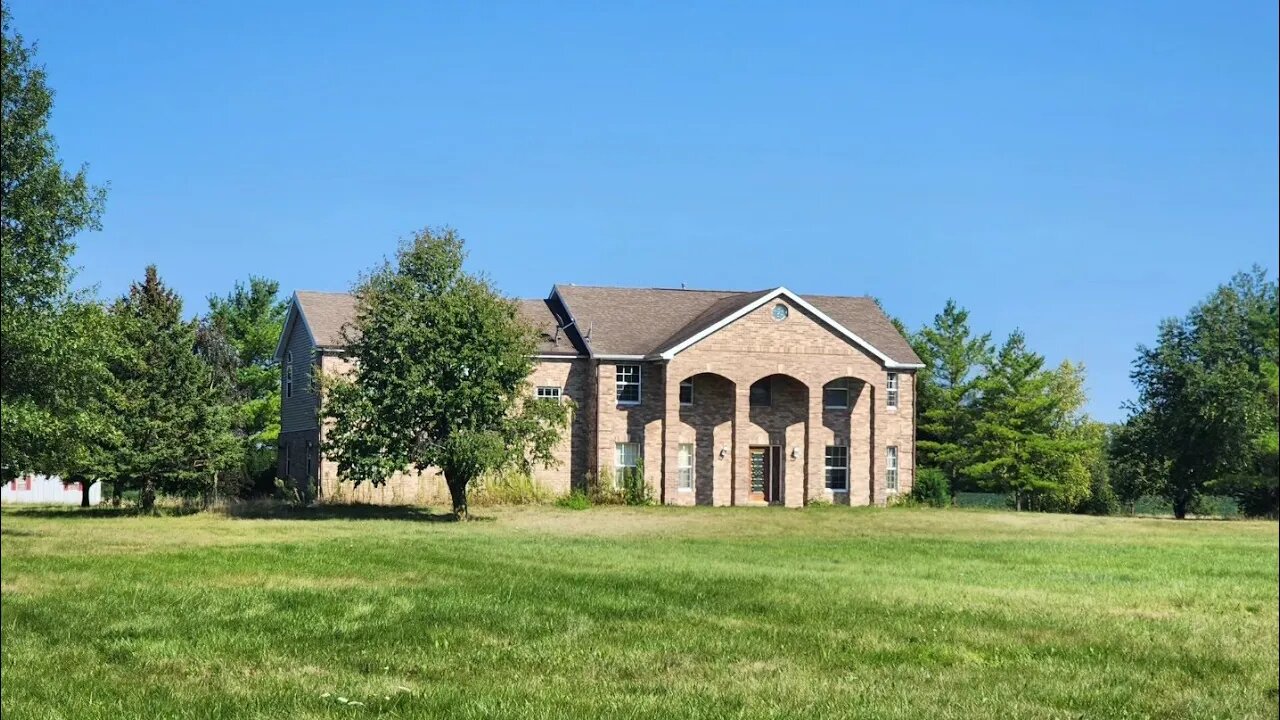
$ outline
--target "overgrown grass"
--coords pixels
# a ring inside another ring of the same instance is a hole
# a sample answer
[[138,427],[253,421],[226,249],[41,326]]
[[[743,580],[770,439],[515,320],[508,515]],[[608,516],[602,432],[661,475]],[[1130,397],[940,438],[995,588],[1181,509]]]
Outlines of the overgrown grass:
[[581,511],[545,507],[484,509],[485,523],[432,522],[443,514],[409,509],[325,508],[246,518],[212,513],[160,518],[42,508],[3,510],[3,711],[5,718],[233,717],[774,718],[1277,717],[1277,527],[1275,523],[1147,520],[931,509],[595,507]]

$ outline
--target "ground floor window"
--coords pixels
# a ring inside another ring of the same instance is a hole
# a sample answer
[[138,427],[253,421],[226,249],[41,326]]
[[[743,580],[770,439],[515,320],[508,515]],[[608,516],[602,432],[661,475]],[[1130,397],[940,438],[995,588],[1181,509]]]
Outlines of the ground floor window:
[[686,443],[678,445],[678,457],[677,468],[678,482],[677,486],[679,490],[686,491],[691,491],[694,487],[694,445]]
[[561,388],[554,386],[540,386],[536,388],[536,398],[541,399],[559,401],[561,397]]
[[895,446],[888,446],[886,454],[886,487],[889,492],[897,492],[899,488],[898,448]]
[[291,478],[291,443],[286,443],[282,448],[284,455],[284,478]]
[[844,446],[827,446],[825,456],[825,485],[827,489],[839,491],[848,491],[848,448]]
[[623,481],[626,474],[635,470],[639,456],[639,443],[615,443],[615,485],[619,488],[623,487]]

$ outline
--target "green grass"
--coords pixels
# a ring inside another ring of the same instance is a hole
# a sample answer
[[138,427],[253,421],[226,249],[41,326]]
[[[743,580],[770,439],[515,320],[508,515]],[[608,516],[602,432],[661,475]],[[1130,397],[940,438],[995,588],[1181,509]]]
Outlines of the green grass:
[[159,518],[49,510],[3,510],[3,713],[5,718],[257,717],[668,718],[922,718],[1277,717],[1277,524],[1271,523],[1100,518],[956,510],[812,508],[808,509],[538,508],[480,509],[488,521],[450,524],[422,511],[365,509],[258,519],[209,514]]

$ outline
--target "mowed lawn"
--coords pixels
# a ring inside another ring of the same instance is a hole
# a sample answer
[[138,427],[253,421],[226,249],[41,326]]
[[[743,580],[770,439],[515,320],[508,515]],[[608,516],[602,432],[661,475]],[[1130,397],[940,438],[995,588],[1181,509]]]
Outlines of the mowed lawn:
[[464,524],[436,522],[414,511],[327,512],[310,519],[241,519],[215,514],[154,518],[6,508],[3,512],[3,712],[5,719],[131,717],[788,718],[1240,718],[1277,716],[1277,525],[1273,523],[1112,519],[1003,512],[892,509],[524,508],[479,509],[486,520]]

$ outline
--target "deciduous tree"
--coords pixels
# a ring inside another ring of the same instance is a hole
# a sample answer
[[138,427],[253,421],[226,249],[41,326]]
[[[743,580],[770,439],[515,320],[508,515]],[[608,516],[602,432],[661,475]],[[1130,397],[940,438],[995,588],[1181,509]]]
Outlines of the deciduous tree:
[[501,296],[486,280],[463,271],[463,241],[451,228],[437,231],[423,230],[400,248],[394,265],[387,261],[362,280],[356,289],[357,322],[347,348],[354,363],[353,376],[326,379],[326,415],[332,422],[322,450],[337,462],[340,476],[355,483],[382,484],[396,472],[439,468],[449,489],[455,516],[467,517],[467,486],[484,472],[507,466],[554,462],[551,454],[567,418],[567,408],[559,403],[532,400],[527,380],[533,366],[534,331],[519,320],[515,303]]

